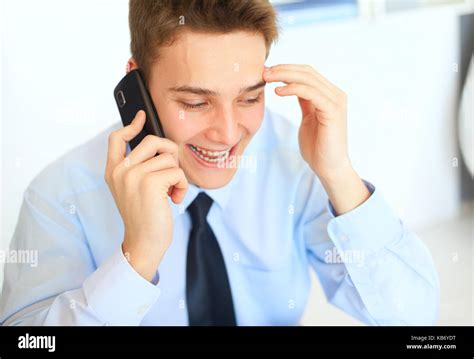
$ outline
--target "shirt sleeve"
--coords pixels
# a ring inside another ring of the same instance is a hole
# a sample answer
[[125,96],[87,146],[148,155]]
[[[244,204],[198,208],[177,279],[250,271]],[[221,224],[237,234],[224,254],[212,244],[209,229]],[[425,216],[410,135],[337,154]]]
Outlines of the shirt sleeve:
[[30,251],[32,259],[36,252],[37,260],[22,263],[13,261],[5,265],[5,275],[0,307],[0,322],[4,325],[139,325],[148,310],[158,299],[160,295],[159,288],[142,277],[133,269],[124,256],[120,244],[97,268],[91,254],[88,244],[77,217],[63,204],[53,200],[44,198],[30,187],[25,192],[22,205],[9,252]]
[[429,251],[418,237],[403,224],[373,185],[364,181],[371,195],[363,204],[342,215],[337,217],[320,182],[312,174],[311,178],[306,178],[303,182],[307,200],[301,218],[302,234],[310,264],[316,272],[328,300],[332,304],[365,323],[373,325],[433,325],[437,319],[439,308],[439,287],[437,274]]

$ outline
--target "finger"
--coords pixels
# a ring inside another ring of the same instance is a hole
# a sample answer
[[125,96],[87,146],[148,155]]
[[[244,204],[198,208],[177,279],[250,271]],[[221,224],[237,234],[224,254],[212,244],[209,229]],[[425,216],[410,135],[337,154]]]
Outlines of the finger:
[[129,141],[138,135],[143,128],[145,121],[146,115],[144,111],[139,110],[136,115],[130,124],[118,130],[111,133],[109,137],[108,149],[107,162],[107,169],[110,171],[121,162],[122,162],[125,156],[126,152],[126,146]]
[[290,96],[296,96],[303,99],[311,101],[316,109],[323,112],[330,113],[335,110],[336,104],[329,98],[322,93],[309,86],[301,84],[292,83],[288,85],[276,88],[275,90],[278,95],[283,97]]
[[273,71],[265,75],[264,78],[266,82],[282,82],[287,84],[294,83],[299,83],[303,84],[308,85],[317,89],[318,91],[323,92],[329,97],[333,97],[336,98],[336,94],[329,88],[323,83],[318,80],[313,76],[305,72],[300,71],[288,70],[278,70],[277,72]]
[[[157,172],[172,168],[179,168],[177,163],[175,159],[170,153],[164,153],[159,155],[137,165],[128,170],[133,173],[132,177],[138,179],[144,178],[146,175],[152,172]],[[172,187],[170,187],[167,193],[171,192]],[[122,168],[119,170],[123,171],[126,169]]]
[[181,168],[171,168],[158,172],[153,172],[148,175],[152,177],[159,177],[161,182],[163,175],[166,180],[164,184],[167,188],[173,187],[172,191],[170,195],[173,202],[177,204],[182,202],[185,196],[186,192],[188,188],[188,182]]
[[311,66],[310,65],[302,64],[279,64],[274,66],[270,67],[272,72],[273,71],[285,70],[300,71],[308,74],[312,74],[314,76],[327,86],[327,87],[332,88],[339,90],[338,88],[325,77]]
[[148,135],[130,152],[128,156],[127,156],[131,166],[141,163],[153,157],[158,153],[168,153],[172,154],[178,163],[178,146],[171,140],[153,135]]
[[178,164],[176,160],[172,154],[168,153],[163,153],[159,155],[139,164],[135,166],[133,170],[136,170],[141,173],[144,174],[171,168],[178,168]]

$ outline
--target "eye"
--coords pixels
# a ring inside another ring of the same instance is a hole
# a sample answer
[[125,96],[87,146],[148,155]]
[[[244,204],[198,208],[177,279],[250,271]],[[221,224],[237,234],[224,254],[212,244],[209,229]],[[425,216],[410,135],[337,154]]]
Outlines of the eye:
[[245,104],[250,105],[260,102],[262,98],[262,93],[259,93],[256,97],[243,100],[242,102]]
[[182,101],[182,106],[183,104],[184,108],[191,109],[199,109],[205,106],[208,103],[203,103],[191,104],[183,102]]
[[257,98],[249,99],[245,100],[246,103],[251,104],[256,103],[260,101],[260,97],[255,97]]

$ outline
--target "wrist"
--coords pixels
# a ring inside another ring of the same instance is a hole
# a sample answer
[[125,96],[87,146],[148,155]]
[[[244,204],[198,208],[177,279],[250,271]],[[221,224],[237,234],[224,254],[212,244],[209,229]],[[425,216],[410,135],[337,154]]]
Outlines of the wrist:
[[121,247],[124,256],[135,271],[148,281],[152,280],[164,254],[165,251],[158,248],[153,248],[149,245],[142,242],[129,240],[126,236]]
[[333,207],[338,215],[346,213],[354,209],[363,203],[371,196],[369,191],[355,170],[352,167],[328,177],[320,178],[321,183],[327,193]]
[[315,171],[316,174],[320,180],[323,185],[332,186],[342,184],[351,178],[354,178],[357,174],[354,169],[349,159],[347,159],[337,162],[340,164],[336,168],[320,170],[319,173]]

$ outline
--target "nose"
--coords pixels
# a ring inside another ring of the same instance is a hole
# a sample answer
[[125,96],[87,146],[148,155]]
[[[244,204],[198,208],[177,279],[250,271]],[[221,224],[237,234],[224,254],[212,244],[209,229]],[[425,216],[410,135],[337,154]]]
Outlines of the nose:
[[214,119],[210,128],[207,132],[207,136],[209,140],[215,143],[219,143],[228,146],[234,145],[240,138],[240,136],[238,116],[236,115],[231,107],[222,107],[216,114]]

